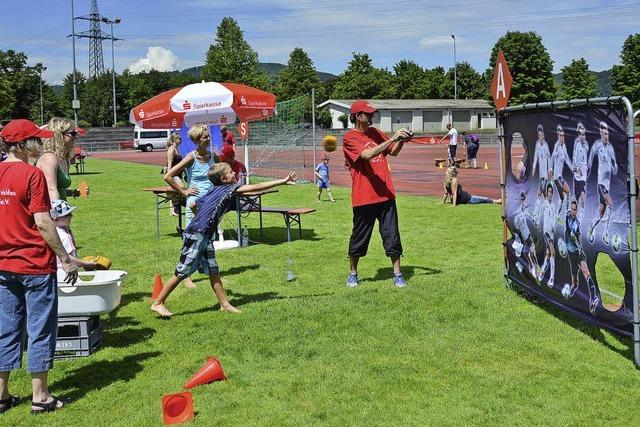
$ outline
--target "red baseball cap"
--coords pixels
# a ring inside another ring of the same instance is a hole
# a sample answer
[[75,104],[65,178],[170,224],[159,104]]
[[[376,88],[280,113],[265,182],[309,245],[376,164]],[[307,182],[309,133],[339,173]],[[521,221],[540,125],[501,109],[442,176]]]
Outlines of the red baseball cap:
[[50,138],[54,136],[53,132],[48,130],[39,128],[35,123],[25,119],[17,119],[9,122],[0,132],[0,137],[8,144],[21,142],[33,137],[42,138]]
[[368,101],[364,100],[356,100],[351,106],[350,112],[353,114],[364,112],[365,113],[373,113],[377,111],[377,108],[370,104]]

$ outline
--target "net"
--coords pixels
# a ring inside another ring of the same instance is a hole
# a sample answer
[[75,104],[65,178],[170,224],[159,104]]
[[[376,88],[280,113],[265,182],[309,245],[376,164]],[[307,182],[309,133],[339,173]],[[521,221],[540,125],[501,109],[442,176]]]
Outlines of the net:
[[305,122],[305,110],[310,107],[310,95],[306,94],[293,99],[277,103],[277,114],[266,120],[251,122],[248,144],[249,169],[251,174],[267,177],[283,177],[288,171],[293,170],[297,171],[301,181],[306,182],[313,180],[313,167],[312,163],[313,149],[311,138],[311,124]]

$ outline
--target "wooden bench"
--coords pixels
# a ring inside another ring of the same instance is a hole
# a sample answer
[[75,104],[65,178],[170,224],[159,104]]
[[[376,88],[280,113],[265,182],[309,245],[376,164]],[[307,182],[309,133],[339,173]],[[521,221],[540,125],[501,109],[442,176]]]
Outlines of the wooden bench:
[[287,228],[287,239],[289,243],[291,240],[291,224],[298,224],[299,228],[299,237],[302,238],[301,219],[301,215],[311,213],[317,210],[313,208],[296,208],[276,207],[262,206],[260,207],[250,208],[250,211],[260,213],[260,226],[261,232],[263,227],[262,220],[262,213],[271,213],[282,214]]

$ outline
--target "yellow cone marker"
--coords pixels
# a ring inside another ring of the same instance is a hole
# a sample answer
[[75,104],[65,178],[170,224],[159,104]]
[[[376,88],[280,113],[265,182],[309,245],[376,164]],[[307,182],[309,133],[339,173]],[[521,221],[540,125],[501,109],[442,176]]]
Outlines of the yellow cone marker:
[[488,170],[489,169],[488,164],[489,163],[485,162],[484,167],[485,170]]

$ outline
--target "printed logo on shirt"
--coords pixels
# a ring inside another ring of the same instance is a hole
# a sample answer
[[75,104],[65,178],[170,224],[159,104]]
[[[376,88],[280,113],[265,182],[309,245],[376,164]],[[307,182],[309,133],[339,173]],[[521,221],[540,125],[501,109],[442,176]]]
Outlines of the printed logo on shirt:
[[[375,163],[383,161],[383,156],[381,153],[370,160],[371,163]],[[368,141],[365,145],[365,149],[369,149],[377,147],[378,144],[374,143],[376,142]]]

